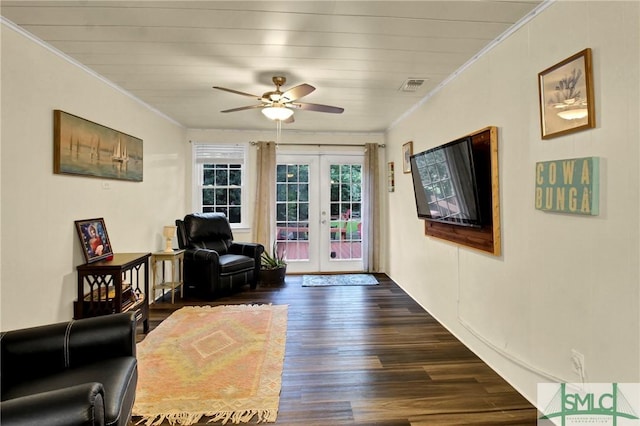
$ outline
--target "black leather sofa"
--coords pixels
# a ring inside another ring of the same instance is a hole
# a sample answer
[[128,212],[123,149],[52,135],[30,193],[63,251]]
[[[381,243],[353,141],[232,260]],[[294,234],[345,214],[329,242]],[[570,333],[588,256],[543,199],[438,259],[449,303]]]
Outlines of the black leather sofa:
[[115,314],[0,333],[1,359],[0,379],[1,383],[0,422],[3,426],[62,426],[91,425],[124,426],[128,424],[131,416],[138,376],[136,354],[136,321],[133,313]]
[[264,248],[261,244],[234,242],[231,227],[225,215],[221,213],[195,213],[186,215],[183,220],[176,219],[178,243],[180,249],[185,249],[183,270],[184,274],[184,285],[187,293],[191,293],[206,299],[212,299],[239,290],[248,283],[253,290],[257,287],[261,264],[261,258]]

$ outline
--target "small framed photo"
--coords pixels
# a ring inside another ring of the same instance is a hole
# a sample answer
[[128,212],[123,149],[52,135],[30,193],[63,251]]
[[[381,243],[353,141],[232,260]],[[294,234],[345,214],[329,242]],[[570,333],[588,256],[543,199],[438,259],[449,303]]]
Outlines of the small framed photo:
[[92,263],[112,256],[113,253],[103,218],[80,220],[75,221],[76,228],[81,244],[86,263]]
[[402,146],[403,164],[403,173],[411,173],[410,157],[413,153],[413,142],[409,141]]
[[388,162],[388,192],[394,192],[395,188],[395,177],[394,166],[394,162]]
[[595,114],[592,73],[591,49],[587,48],[538,74],[541,132],[542,139],[547,139],[586,129],[595,127]]

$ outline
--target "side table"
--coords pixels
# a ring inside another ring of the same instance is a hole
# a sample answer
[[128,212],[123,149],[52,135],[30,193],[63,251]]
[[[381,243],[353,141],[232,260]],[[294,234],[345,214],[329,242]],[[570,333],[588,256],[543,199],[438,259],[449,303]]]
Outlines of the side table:
[[144,334],[149,331],[148,280],[149,271],[148,262],[151,253],[115,253],[112,259],[77,266],[77,287],[78,299],[74,303],[74,318],[78,319],[129,311],[135,311],[137,321],[142,321]]
[[[167,289],[171,290],[171,303],[174,303],[175,290],[179,287],[180,289],[180,296],[184,298],[183,280],[183,266],[185,250],[179,249],[172,252],[166,252],[162,251],[156,252],[151,255],[152,283],[152,292],[154,300],[156,296],[156,289],[161,289],[164,297],[164,290]],[[165,263],[167,260],[171,265],[171,281],[167,281],[165,274]],[[162,272],[162,280],[158,282],[156,271],[157,264],[160,264]]]

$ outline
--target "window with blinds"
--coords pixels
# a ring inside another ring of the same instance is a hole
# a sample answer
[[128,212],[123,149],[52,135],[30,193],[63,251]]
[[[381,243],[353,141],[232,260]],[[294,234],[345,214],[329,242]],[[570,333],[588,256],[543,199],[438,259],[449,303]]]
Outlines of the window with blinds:
[[229,144],[211,144],[193,143],[193,153],[195,176],[194,184],[197,186],[195,199],[196,207],[200,212],[220,212],[225,214],[232,225],[244,225],[243,219],[245,168],[245,161],[247,149],[247,145]]

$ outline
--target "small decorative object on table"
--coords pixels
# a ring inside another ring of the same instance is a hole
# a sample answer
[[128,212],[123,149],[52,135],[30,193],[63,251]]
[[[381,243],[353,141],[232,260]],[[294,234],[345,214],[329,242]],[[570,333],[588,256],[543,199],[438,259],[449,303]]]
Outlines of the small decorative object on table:
[[114,256],[103,218],[94,218],[96,219],[79,220],[75,221],[76,229],[83,249],[83,253],[86,263],[92,263],[103,259],[107,259]]
[[176,227],[174,226],[164,226],[163,231],[163,235],[166,239],[166,243],[164,252],[167,253],[172,253],[173,251],[172,244],[172,240],[175,236],[176,232]]

